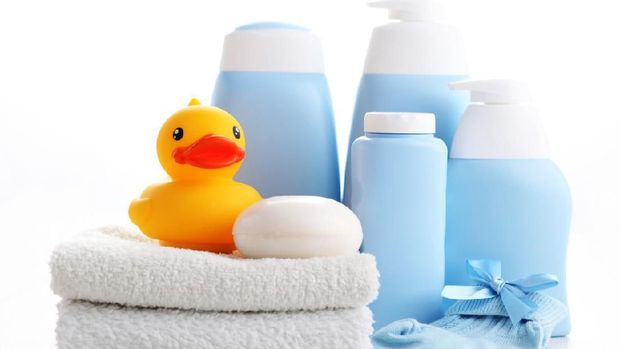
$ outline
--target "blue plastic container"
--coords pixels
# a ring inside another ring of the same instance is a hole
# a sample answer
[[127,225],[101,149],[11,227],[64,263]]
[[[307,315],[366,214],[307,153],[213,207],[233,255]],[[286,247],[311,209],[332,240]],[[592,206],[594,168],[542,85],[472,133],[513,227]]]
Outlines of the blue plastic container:
[[[466,93],[450,91],[448,83],[464,79],[466,75],[413,75],[379,74],[365,74],[361,80],[357,97],[357,102],[354,113],[350,136],[350,145],[357,138],[363,134],[363,118],[365,113],[375,111],[398,112],[414,112],[419,111],[432,113],[436,114],[437,130],[436,136],[449,145],[459,120],[469,100]],[[348,158],[343,201],[347,205],[350,201],[350,158]]]
[[228,111],[238,119],[246,133],[247,152],[245,161],[235,179],[254,186],[264,197],[282,195],[314,195],[340,200],[340,188],[337,149],[332,106],[326,79],[323,73],[323,65],[320,44],[317,38],[306,29],[291,25],[278,23],[259,23],[241,27],[226,37],[221,69],[214,91],[212,104]]
[[449,83],[466,79],[467,75],[413,75],[391,74],[365,74],[362,78],[359,86],[351,131],[352,142],[358,137],[363,135],[363,120],[365,113],[374,111],[395,112],[426,112],[435,114],[436,120],[436,137],[442,139],[446,144],[451,144],[453,135],[457,127],[462,114],[469,102],[469,97],[466,93],[450,90]]
[[[539,273],[555,273],[560,279],[559,285],[543,292],[566,303],[566,255],[571,212],[571,200],[567,183],[556,165],[550,160],[482,160],[450,159],[448,177],[446,255],[446,283],[456,285],[472,284],[465,271],[465,261],[469,259],[486,258],[502,261],[502,277],[508,281]],[[555,335],[567,335],[571,327],[568,320],[556,327]]]
[[[372,7],[383,7],[389,10],[390,18],[396,21],[379,26],[374,29],[366,57],[364,72],[360,82],[353,117],[349,142],[349,148],[355,139],[363,135],[362,127],[364,115],[368,112],[422,112],[436,114],[436,136],[444,141],[449,147],[461,116],[468,102],[467,94],[459,91],[451,91],[447,84],[467,78],[467,67],[462,39],[456,28],[442,22],[437,2],[431,1],[400,2],[396,1],[370,2]],[[350,178],[350,148],[346,164],[343,203],[349,206],[351,185]]]
[[441,292],[444,285],[444,244],[447,149],[443,141],[434,137],[434,118],[432,114],[398,113],[368,113],[365,123],[366,135],[357,139],[352,145],[352,194],[351,208],[358,216],[362,224],[364,235],[362,250],[376,256],[380,277],[380,289],[378,298],[370,306],[374,316],[376,330],[395,320],[412,317],[424,322],[430,322],[442,316]]
[[[531,104],[528,90],[524,84],[508,80],[489,80],[458,83],[453,87],[472,91],[472,105],[468,108],[456,133],[449,161],[448,174],[446,243],[446,283],[456,285],[471,285],[472,281],[466,276],[466,259],[496,259],[502,262],[502,277],[508,281],[539,273],[552,273],[559,277],[559,285],[543,292],[566,303],[566,256],[571,216],[571,199],[568,185],[560,170],[549,158],[549,151],[546,139],[535,109]],[[553,335],[558,336],[569,334],[571,321],[567,318],[555,328]]]

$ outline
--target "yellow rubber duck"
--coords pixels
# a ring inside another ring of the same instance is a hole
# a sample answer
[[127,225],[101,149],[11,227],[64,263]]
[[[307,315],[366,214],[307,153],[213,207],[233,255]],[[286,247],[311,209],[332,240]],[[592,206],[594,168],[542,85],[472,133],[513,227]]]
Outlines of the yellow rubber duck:
[[197,99],[192,99],[187,107],[178,111],[169,118],[161,128],[157,141],[157,151],[160,163],[170,177],[170,181],[152,185],[146,188],[139,199],[133,200],[129,208],[129,216],[132,222],[137,225],[144,234],[159,241],[161,246],[170,246],[222,253],[232,253],[235,248],[232,232],[234,221],[244,209],[261,199],[260,194],[251,186],[232,180],[241,165],[245,155],[245,139],[242,128],[235,118],[225,111],[218,108],[201,105]]

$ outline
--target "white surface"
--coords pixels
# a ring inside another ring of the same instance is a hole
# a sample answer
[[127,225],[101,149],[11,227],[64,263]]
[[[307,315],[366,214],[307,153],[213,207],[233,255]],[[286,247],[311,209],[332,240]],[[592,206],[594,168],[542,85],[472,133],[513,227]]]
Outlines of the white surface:
[[123,308],[113,305],[95,305],[78,302],[63,302],[59,307],[58,346],[62,349],[174,348],[181,349],[258,348],[264,349],[275,348],[344,348],[367,349],[371,348],[369,336],[372,332],[372,323],[371,312],[366,307],[308,312],[238,313],[200,312],[168,309],[147,309]]
[[55,293],[65,299],[75,299],[147,307],[160,307],[217,311],[265,311],[318,310],[342,307],[363,307],[376,298],[378,286],[378,274],[373,255],[356,253],[349,256],[297,260],[287,259],[241,259],[224,255],[173,248],[162,248],[156,242],[145,237],[134,228],[109,226],[79,234],[58,245],[52,255],[50,265],[52,277],[51,287]]
[[[308,26],[321,40],[333,99],[341,162],[344,158],[354,101],[372,28],[386,22],[385,11],[367,8],[364,1],[303,0],[223,1],[182,0],[175,2],[129,1],[112,0],[103,2],[12,0],[0,2],[0,219],[2,226],[0,258],[0,348],[48,348],[54,345],[55,298],[49,289],[48,260],[53,245],[63,236],[96,226],[127,222],[127,204],[147,185],[165,176],[157,161],[154,142],[162,122],[194,96],[208,100],[218,71],[223,37],[240,24],[262,20],[279,20]],[[556,0],[443,0],[447,20],[458,25],[465,39],[472,78],[513,77],[528,83],[550,142],[554,158],[569,181],[575,205],[569,255],[569,294],[574,323],[570,348],[618,348],[617,329],[620,258],[618,247],[620,231],[620,124],[617,83],[620,79],[620,49],[616,43],[619,27],[617,2],[602,0],[584,2]]]
[[435,134],[435,116],[431,113],[415,113],[393,112],[370,112],[365,114],[364,121],[364,132],[385,133],[418,134]]
[[308,31],[295,29],[246,29],[242,30],[236,30],[225,37],[220,67],[221,71],[247,71],[270,72],[291,72],[322,73],[324,69],[322,50],[320,40],[312,33]]
[[[349,256],[340,259],[350,261],[358,255],[362,240],[362,228],[359,219],[348,207],[334,200],[315,196],[278,196],[261,200],[243,211],[234,224],[233,231],[235,244],[242,255],[251,258],[299,258]],[[355,284],[364,273],[372,279],[372,275],[364,272],[365,268],[360,268],[361,275],[348,275],[347,271],[340,274],[349,281],[340,280],[337,284],[344,283]],[[336,267],[339,259],[329,258]],[[307,273],[310,280],[317,278]],[[347,291],[357,293],[353,288]],[[331,292],[336,291],[330,287]]]

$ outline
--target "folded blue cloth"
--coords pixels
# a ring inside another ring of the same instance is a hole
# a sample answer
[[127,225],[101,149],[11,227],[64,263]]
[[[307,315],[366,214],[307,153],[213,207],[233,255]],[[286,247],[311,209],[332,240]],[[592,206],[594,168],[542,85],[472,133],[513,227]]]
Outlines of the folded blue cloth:
[[566,306],[555,299],[535,292],[528,295],[529,299],[538,305],[538,309],[527,316],[516,325],[512,324],[499,297],[488,299],[459,301],[449,308],[445,317],[431,324],[422,324],[413,319],[405,319],[394,322],[376,332],[372,337],[374,347],[378,349],[386,348],[447,349],[542,349],[546,348],[555,325],[565,318],[568,314]]

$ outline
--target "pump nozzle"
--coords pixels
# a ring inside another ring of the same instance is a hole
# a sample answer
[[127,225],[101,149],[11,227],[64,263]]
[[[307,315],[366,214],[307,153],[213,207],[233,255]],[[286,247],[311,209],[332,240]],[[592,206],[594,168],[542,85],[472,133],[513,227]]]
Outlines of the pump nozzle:
[[471,91],[471,99],[473,103],[467,108],[454,135],[450,157],[454,158],[467,159],[544,159],[549,158],[549,148],[544,131],[536,110],[532,104],[529,89],[525,83],[513,80],[473,80],[451,83],[450,88],[457,90],[466,90]]
[[489,104],[527,104],[531,103],[531,95],[527,84],[520,81],[504,79],[495,79],[491,80],[475,80],[456,82],[449,85],[452,90],[466,90],[471,91],[471,101]]
[[443,16],[443,10],[441,4],[436,0],[383,0],[381,1],[377,1],[369,2],[368,5],[375,8],[387,8],[389,11],[389,18],[405,21],[433,21],[441,19]]

